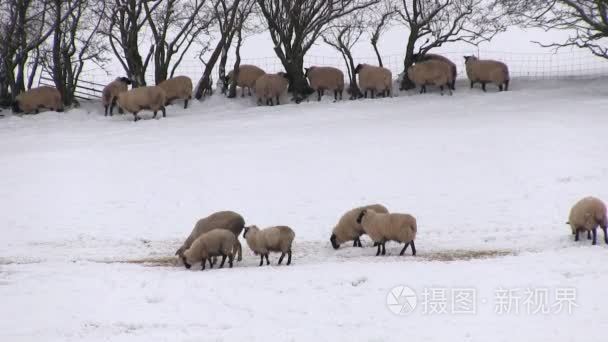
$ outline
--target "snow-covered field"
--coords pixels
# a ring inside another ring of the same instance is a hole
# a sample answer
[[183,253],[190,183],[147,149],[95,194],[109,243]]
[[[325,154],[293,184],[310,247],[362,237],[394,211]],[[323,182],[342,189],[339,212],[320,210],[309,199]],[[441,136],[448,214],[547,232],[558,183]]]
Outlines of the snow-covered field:
[[[604,341],[608,327],[608,249],[599,233],[597,247],[585,239],[575,244],[565,224],[570,206],[582,196],[594,195],[608,201],[608,91],[605,79],[587,81],[512,82],[512,92],[485,94],[461,84],[453,96],[406,94],[387,99],[310,103],[257,108],[250,98],[231,101],[217,96],[184,110],[179,105],[169,106],[167,119],[133,121],[131,115],[104,118],[99,104],[88,104],[71,112],[0,118],[0,341],[230,341],[234,340],[319,341]],[[264,226],[287,223],[297,232],[292,266],[257,267],[258,259],[245,247],[244,260],[232,269],[184,270],[172,257],[199,217],[227,208],[241,213],[249,224]],[[381,202],[393,211],[414,213],[418,220],[417,257],[397,255],[401,247],[389,243],[386,257],[374,257],[375,249],[344,246],[335,252],[328,241],[331,229],[341,214],[352,207],[373,202]],[[406,285],[416,296],[392,296],[391,289]],[[418,303],[413,312],[401,304],[414,302]]]

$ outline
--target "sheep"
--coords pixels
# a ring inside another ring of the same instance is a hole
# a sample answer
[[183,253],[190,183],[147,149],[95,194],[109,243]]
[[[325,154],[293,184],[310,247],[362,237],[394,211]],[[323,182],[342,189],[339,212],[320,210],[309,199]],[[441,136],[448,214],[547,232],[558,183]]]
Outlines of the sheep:
[[266,105],[274,105],[273,98],[276,98],[276,104],[279,105],[280,104],[279,97],[284,93],[287,88],[289,83],[289,79],[287,73],[280,72],[276,74],[265,74],[259,77],[256,81],[254,87],[257,98],[258,105],[262,104],[262,101],[265,101]]
[[176,76],[178,77],[171,78],[161,82],[157,85],[165,91],[166,95],[166,100],[165,105],[169,105],[173,101],[177,99],[184,99],[184,109],[186,109],[188,105],[188,101],[192,99],[192,92],[193,86],[192,81],[189,77],[185,76]]
[[287,265],[291,265],[292,245],[295,235],[294,231],[290,227],[284,226],[279,226],[271,227],[261,230],[256,226],[254,225],[249,227],[245,227],[243,236],[246,240],[248,245],[255,255],[260,255],[260,262],[259,266],[262,266],[264,257],[268,266],[270,263],[268,257],[269,252],[280,252],[282,253],[277,264],[280,265],[286,253],[288,256]]
[[597,238],[597,227],[600,226],[604,233],[604,239],[607,245],[608,243],[608,237],[607,233],[608,227],[608,217],[606,205],[601,200],[594,197],[585,197],[576,203],[572,208],[569,215],[569,221],[566,223],[570,225],[572,230],[572,234],[575,235],[575,241],[579,241],[579,232],[583,231],[587,231],[587,235],[588,239],[591,239],[591,232],[593,235],[593,240],[592,244],[596,246]]
[[509,86],[510,80],[508,67],[502,62],[491,60],[480,60],[474,56],[464,56],[467,75],[470,81],[471,88],[473,88],[474,84],[478,82],[482,83],[482,90],[486,92],[486,83],[493,83],[497,85],[500,91],[503,91],[503,84],[504,86],[504,91],[507,91]]
[[134,115],[134,121],[138,121],[140,119],[137,114],[143,109],[147,109],[153,111],[154,115],[153,118],[156,118],[158,110],[162,110],[163,117],[166,117],[165,102],[166,104],[166,93],[161,87],[155,86],[149,86],[147,87],[143,87],[135,88],[119,94],[117,102],[120,107]]
[[338,249],[343,242],[354,240],[353,247],[362,247],[360,237],[365,233],[361,224],[356,222],[358,215],[365,209],[371,209],[378,213],[389,213],[386,207],[380,204],[373,204],[351,209],[342,216],[333,230],[330,239],[333,248]]
[[420,62],[413,65],[408,68],[407,75],[416,85],[421,87],[420,93],[426,93],[426,85],[432,85],[439,86],[441,91],[441,95],[443,95],[444,86],[447,86],[450,95],[452,95],[451,85],[452,83],[452,75],[450,67],[447,63],[437,60],[427,60],[429,61]]
[[191,265],[200,261],[202,270],[205,270],[205,264],[208,260],[211,269],[215,263],[211,261],[213,257],[222,256],[222,260],[219,267],[223,268],[227,256],[229,260],[229,267],[233,268],[234,250],[240,250],[240,244],[237,237],[230,231],[222,229],[215,229],[198,237],[187,250],[186,249],[181,258],[184,265],[187,269],[191,269]]
[[[128,91],[128,85],[132,84],[132,82],[129,78],[125,77],[119,77],[104,87],[102,94],[102,103],[104,107],[104,116],[108,116],[108,108],[110,116],[113,116],[113,110],[117,100],[118,94]],[[122,108],[119,107],[119,113],[122,114],[123,112]]]
[[38,114],[40,109],[43,108],[59,112],[63,112],[64,108],[61,95],[59,91],[56,88],[48,86],[42,86],[37,88],[33,88],[27,91],[20,93],[16,98],[13,104],[13,112],[16,113],[34,113]]
[[366,64],[358,64],[355,70],[355,74],[359,74],[359,85],[361,90],[364,94],[364,97],[367,98],[367,91],[371,91],[371,98],[374,98],[376,92],[381,93],[385,96],[390,96],[392,87],[392,74],[390,70],[382,67],[378,67]]
[[317,91],[318,95],[318,101],[321,101],[321,98],[324,94],[324,90],[329,90],[334,92],[334,100],[338,101],[338,93],[341,101],[343,96],[344,84],[344,75],[342,71],[333,67],[322,67],[312,66],[309,68],[305,68],[305,75],[309,80],[310,85],[313,90]]
[[[238,69],[239,71],[237,82],[237,86],[241,87],[241,97],[245,97],[245,88],[249,89],[248,90],[248,95],[251,96],[252,95],[251,90],[254,86],[257,79],[261,76],[265,74],[265,71],[258,67],[254,65],[250,65],[244,64],[245,65],[240,65]],[[226,81],[224,83],[224,87],[223,91],[226,92],[229,86],[232,81],[234,70],[231,70],[226,77]]]
[[382,255],[386,254],[385,245],[386,241],[393,241],[406,243],[405,244],[399,255],[403,255],[407,248],[410,244],[412,248],[412,255],[416,256],[416,250],[414,241],[417,233],[417,226],[416,219],[412,216],[408,214],[392,213],[378,213],[371,209],[364,209],[359,215],[356,221],[361,224],[366,234],[368,234],[373,241],[378,244],[376,256],[380,255],[382,249]]
[[447,63],[450,67],[452,77],[452,81],[449,87],[453,90],[455,90],[455,81],[457,77],[457,68],[455,64],[449,59],[443,56],[436,54],[430,54],[428,53],[424,54],[418,53],[413,55],[413,59],[415,63],[423,62],[430,60],[436,60],[441,61]]
[[[176,252],[175,255],[182,256],[185,250],[187,250],[196,239],[203,234],[211,231],[217,229],[227,230],[232,232],[235,236],[239,236],[245,225],[245,222],[242,216],[235,212],[231,211],[219,211],[197,221],[191,233],[181,246]],[[242,261],[242,252],[239,250],[237,261]]]

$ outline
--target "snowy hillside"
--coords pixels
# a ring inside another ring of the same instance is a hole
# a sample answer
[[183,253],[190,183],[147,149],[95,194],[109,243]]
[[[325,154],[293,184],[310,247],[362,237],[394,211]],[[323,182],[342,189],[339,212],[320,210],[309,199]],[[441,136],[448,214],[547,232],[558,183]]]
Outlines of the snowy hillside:
[[[148,112],[135,124],[131,115],[105,116],[96,102],[68,112],[0,118],[0,228],[0,341],[216,341],[231,340],[324,341],[606,341],[608,293],[608,247],[601,232],[596,247],[585,239],[575,244],[566,223],[572,203],[590,194],[608,201],[607,80],[520,82],[515,78],[510,92],[471,90],[462,82],[453,96],[410,93],[387,99],[307,103],[258,108],[251,98],[230,100],[215,96],[184,111],[179,104],[168,107],[167,118],[153,120]],[[272,267],[257,267],[258,258],[244,245],[244,260],[231,269],[185,270],[172,256],[198,219],[215,211],[229,209],[242,213],[247,223],[262,226],[285,224],[297,231],[292,266],[275,266],[279,255],[271,255]],[[342,213],[356,205],[383,203],[392,211],[412,213],[418,219],[417,256],[398,256],[401,246],[388,242],[386,257],[377,257],[367,237],[362,249],[346,244],[334,252],[329,242],[331,230]],[[476,310],[458,313],[457,306],[467,304]],[[414,290],[415,296],[407,297],[400,286]],[[417,307],[407,312],[413,298]]]

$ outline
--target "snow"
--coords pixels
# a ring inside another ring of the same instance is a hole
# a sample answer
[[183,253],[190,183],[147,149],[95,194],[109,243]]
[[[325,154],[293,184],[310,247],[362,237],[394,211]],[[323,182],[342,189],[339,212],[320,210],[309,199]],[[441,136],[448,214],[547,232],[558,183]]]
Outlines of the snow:
[[[230,100],[215,96],[184,110],[179,104],[168,107],[167,117],[155,121],[148,112],[135,124],[130,115],[103,116],[99,103],[90,103],[69,112],[0,118],[0,225],[2,229],[0,252],[0,341],[110,341],[291,340],[381,341],[410,339],[430,341],[605,340],[608,269],[608,248],[599,232],[597,247],[585,239],[575,244],[565,223],[570,206],[583,196],[592,195],[608,200],[607,140],[603,138],[608,124],[606,80],[515,81],[510,92],[471,90],[462,82],[453,96],[407,93],[385,99],[332,102],[329,96],[322,101],[258,108],[250,98]],[[279,256],[271,256],[272,267],[257,267],[258,259],[245,247],[244,260],[232,269],[184,270],[172,256],[198,218],[226,208],[242,213],[247,223],[262,226],[287,224],[297,232],[292,266],[274,266]],[[375,257],[375,248],[353,248],[347,243],[335,252],[327,240],[340,215],[351,207],[376,202],[384,203],[390,210],[415,214],[418,220],[417,256],[398,256],[401,247],[388,243],[386,257]],[[552,296],[562,289],[576,289],[576,306],[572,312],[529,313],[522,306],[519,313],[496,314],[497,290],[547,289]],[[433,288],[445,289],[449,294],[461,288],[473,288],[477,296],[476,314],[428,313],[422,305],[424,291]],[[408,286],[417,293],[418,305],[412,314],[396,315],[389,310],[386,297],[395,286]]]

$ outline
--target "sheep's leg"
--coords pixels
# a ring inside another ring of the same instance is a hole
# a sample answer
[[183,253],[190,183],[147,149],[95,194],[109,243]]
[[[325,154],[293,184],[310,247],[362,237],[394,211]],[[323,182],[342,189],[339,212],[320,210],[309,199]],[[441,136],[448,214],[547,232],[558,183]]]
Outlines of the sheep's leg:
[[157,111],[153,111],[153,118],[156,118],[157,116]]
[[189,98],[188,98],[186,99],[185,100],[184,105],[184,109],[187,109],[189,100]]
[[283,251],[279,259],[278,264],[279,265],[281,265],[283,259],[286,253],[284,252]]
[[370,90],[372,100],[373,99],[374,99],[376,94],[375,93],[375,89],[371,89],[373,90]]
[[386,251],[385,247],[386,241],[381,244],[382,248],[382,254],[383,256],[386,255]]
[[474,83],[476,82],[472,81],[470,83],[470,88],[473,89],[474,85]]
[[485,93],[486,91],[486,82],[481,82],[482,86],[482,89]]
[[[245,97],[245,87],[242,87],[241,90],[241,97]],[[250,89],[249,91],[249,95],[251,96]]]
[[266,265],[270,265],[269,259],[268,255],[270,254],[266,253],[265,255],[266,261]]
[[412,251],[412,256],[416,256],[416,250],[414,241],[412,240],[410,243]]
[[420,92],[418,93],[423,94],[424,92],[424,86],[421,86]]
[[575,237],[575,241],[579,241],[579,237],[580,229],[577,228],[576,230]]
[[400,253],[400,256],[403,256],[406,250],[410,244],[409,241],[407,244],[406,242],[403,248]]
[[276,104],[279,105],[280,105],[279,96],[276,96]]
[[608,244],[608,227],[604,227],[606,228],[602,228],[602,229],[604,233],[604,239],[606,244]]
[[503,86],[504,85],[500,84],[497,86],[499,87],[499,91],[502,92],[503,90]]
[[452,80],[451,85],[451,89],[454,90],[455,90],[455,80],[456,79]]
[[263,265],[263,261],[264,255],[262,254],[260,254],[260,262],[259,266],[262,266]]
[[201,266],[202,264],[201,270],[205,270],[205,265],[207,260],[203,258],[202,261]]
[[137,112],[135,112],[133,113],[134,117],[134,122],[136,122],[140,119],[139,118],[137,114]]
[[163,117],[166,117],[166,110],[164,106],[162,107],[161,108],[163,114]]
[[593,240],[592,245],[596,245],[597,243],[597,228],[594,228],[592,231],[593,236]]
[[109,106],[107,105],[105,105],[104,108],[104,116],[107,116],[108,114],[108,110]]
[[227,255],[226,254],[222,254],[222,260],[220,264],[219,268],[223,268],[225,261],[227,257]]
[[292,252],[290,249],[288,252],[288,259],[286,265],[290,265],[291,264]]
[[322,96],[322,92],[321,89],[318,89],[317,92],[318,97],[318,101],[321,101]]
[[229,254],[228,258],[229,262],[229,267],[232,268],[233,266],[234,255],[233,254]]
[[505,84],[505,86],[504,90],[507,91],[508,91],[510,80],[506,80],[504,84]]
[[377,251],[376,256],[379,256],[381,252],[381,244],[379,243],[377,243]]
[[591,235],[591,231],[587,231],[587,239],[590,240],[592,239]]
[[444,87],[442,84],[440,87],[440,93],[442,97],[444,94]]

